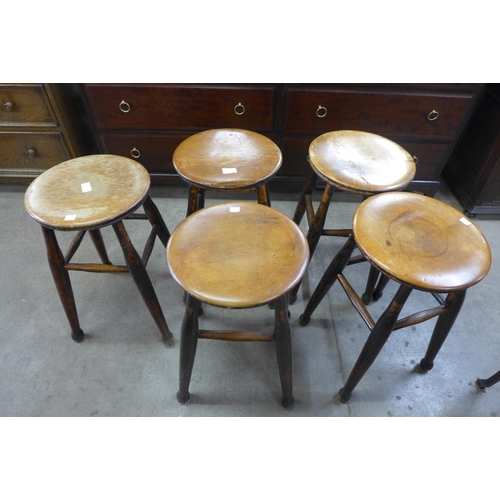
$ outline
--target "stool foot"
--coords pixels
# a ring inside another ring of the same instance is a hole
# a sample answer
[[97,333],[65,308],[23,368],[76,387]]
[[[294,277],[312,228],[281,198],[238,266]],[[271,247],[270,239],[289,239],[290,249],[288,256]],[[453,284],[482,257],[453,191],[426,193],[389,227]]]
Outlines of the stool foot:
[[433,368],[434,364],[433,362],[428,361],[424,358],[422,358],[422,360],[420,362],[420,367],[426,372],[430,371]]
[[164,344],[168,347],[172,346],[174,343],[174,337],[170,331],[170,335],[162,334],[162,340]]
[[344,404],[346,404],[351,398],[351,394],[348,395],[344,394],[344,388],[341,388],[338,392],[337,396],[339,401]]
[[295,291],[291,291],[288,298],[288,303],[291,305],[295,303],[297,299],[297,292]]
[[281,403],[284,408],[288,410],[289,410],[293,409],[294,405],[294,398],[289,399],[282,397],[281,399]]
[[306,326],[309,324],[311,317],[305,317],[303,313],[299,318],[299,324],[302,326]]
[[372,301],[373,300],[373,296],[371,294],[363,293],[362,298],[362,300],[365,305],[369,305]]
[[183,404],[187,404],[190,398],[190,394],[189,391],[183,392],[179,390],[177,393],[177,396],[176,396],[179,403]]
[[76,342],[82,342],[84,339],[84,333],[80,328],[79,330],[72,332],[71,335],[72,339]]

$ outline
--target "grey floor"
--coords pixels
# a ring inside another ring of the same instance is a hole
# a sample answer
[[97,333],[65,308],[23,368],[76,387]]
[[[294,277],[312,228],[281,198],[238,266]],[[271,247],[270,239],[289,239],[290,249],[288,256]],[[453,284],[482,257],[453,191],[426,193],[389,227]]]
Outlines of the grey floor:
[[[185,407],[177,402],[179,335],[183,313],[182,292],[167,271],[164,248],[158,241],[147,268],[176,341],[171,348],[165,346],[129,275],[71,273],[81,325],[87,336],[81,344],[73,341],[49,271],[40,226],[25,213],[23,202],[26,185],[0,185],[0,221],[1,225],[0,306],[0,416],[86,416],[279,417],[498,416],[500,412],[500,384],[480,393],[472,384],[476,377],[486,378],[500,369],[500,309],[496,306],[499,284],[500,220],[480,216],[475,221],[491,244],[494,265],[486,278],[469,291],[460,316],[436,360],[434,369],[425,375],[414,369],[424,353],[435,321],[395,332],[357,388],[348,404],[341,404],[334,395],[343,385],[369,333],[338,284],[330,292],[306,328],[298,325],[298,318],[317,281],[342,241],[323,237],[311,263],[296,303],[290,307],[293,345],[293,377],[295,405],[289,412],[280,406],[280,387],[273,344],[200,341],[191,384],[191,400]],[[271,331],[274,314],[266,307],[241,311],[228,311],[206,306],[200,321],[204,327],[231,325]],[[151,193],[171,231],[185,216],[187,188],[154,187]],[[358,201],[339,194],[328,216],[347,228]],[[272,206],[292,217],[297,195],[275,194]],[[133,241],[139,246],[147,235],[148,223],[130,220],[126,223]],[[124,262],[111,229],[106,228],[103,233],[113,262]],[[366,277],[366,263],[349,269],[350,279],[361,288]],[[435,303],[426,294],[414,292],[407,310]],[[389,284],[383,299],[369,307],[375,318],[397,288]],[[96,258],[90,242],[85,240],[75,259],[85,261]],[[462,210],[457,201],[443,185],[436,197]],[[69,232],[59,235],[62,246],[71,239]],[[207,205],[222,199],[207,195]]]

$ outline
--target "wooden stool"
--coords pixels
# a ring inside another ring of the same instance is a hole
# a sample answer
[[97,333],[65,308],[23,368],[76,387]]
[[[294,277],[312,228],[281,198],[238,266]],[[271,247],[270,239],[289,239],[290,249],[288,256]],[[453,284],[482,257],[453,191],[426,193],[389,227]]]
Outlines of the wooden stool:
[[[439,316],[425,356],[419,366],[425,371],[432,369],[434,360],[453,325],[464,301],[467,289],[482,280],[488,272],[491,264],[491,255],[489,245],[479,229],[459,211],[435,199],[414,193],[397,192],[378,194],[362,202],[356,210],[353,219],[353,233],[327,269],[300,318],[300,325],[307,325],[314,310],[337,279],[371,332],[365,345],[345,385],[339,392],[339,398],[343,403],[349,400],[354,389],[373,362],[393,331]],[[365,306],[342,273],[347,265],[356,245],[371,264],[386,276],[400,284],[399,288],[389,306],[376,322],[372,319]],[[416,313],[398,321],[398,317],[413,288],[431,293],[439,303],[437,307]]]
[[[83,340],[84,334],[80,326],[68,271],[107,272],[130,272],[143,298],[167,345],[171,344],[173,339],[145,267],[151,253],[156,237],[166,246],[170,234],[157,208],[149,196],[150,178],[145,168],[134,160],[112,155],[93,155],[73,159],[54,166],[35,179],[27,189],[25,197],[25,207],[30,216],[41,224],[45,240],[50,268],[62,303],[72,330],[72,338],[78,342]],[[132,244],[122,221],[127,218],[148,219],[152,229],[141,258]],[[112,225],[125,256],[126,266],[113,265],[109,260],[100,229]],[[75,264],[70,262],[87,231],[88,231],[103,263]],[[67,231],[78,231],[65,256],[61,251],[54,230]],[[133,213],[143,205],[145,214]]]
[[282,164],[282,155],[280,149],[273,141],[262,135],[251,131],[239,129],[215,129],[197,133],[186,139],[175,149],[173,156],[173,164],[180,177],[190,185],[187,215],[191,214],[197,210],[204,207],[205,190],[224,191],[247,191],[256,189],[259,203],[270,206],[268,180],[273,177]]
[[[209,206],[196,212],[182,222],[174,231],[167,246],[167,260],[172,276],[187,293],[187,298],[181,336],[179,390],[176,396],[179,402],[186,403],[190,398],[189,387],[198,338],[237,341],[275,341],[282,389],[282,403],[285,408],[293,407],[292,384],[292,353],[290,331],[288,319],[287,294],[303,276],[308,262],[309,252],[307,241],[300,228],[284,215],[276,210],[266,206],[250,202],[228,203]],[[198,324],[198,313],[201,302],[224,308],[249,308],[274,302],[275,326],[273,335],[240,331],[220,331],[200,330]]]
[[[306,213],[309,227],[307,237],[310,247],[311,259],[322,235],[347,237],[352,233],[352,229],[324,229],[325,222],[333,193],[337,190],[368,196],[381,192],[402,190],[413,180],[416,171],[415,162],[409,153],[399,145],[384,137],[372,133],[350,130],[342,130],[326,133],[313,140],[309,148],[309,161],[312,169],[299,199],[293,219],[297,224],[301,223],[304,213]],[[326,184],[321,201],[315,212],[313,207],[312,198],[318,179],[323,180]],[[367,302],[371,300],[369,288],[373,289],[375,285],[370,285],[378,276],[372,272],[365,294]],[[289,294],[290,305],[295,302],[300,284]]]

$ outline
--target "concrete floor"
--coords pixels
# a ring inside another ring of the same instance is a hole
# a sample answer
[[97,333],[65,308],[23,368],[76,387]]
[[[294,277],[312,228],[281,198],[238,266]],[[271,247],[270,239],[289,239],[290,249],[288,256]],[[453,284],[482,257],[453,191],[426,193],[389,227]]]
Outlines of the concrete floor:
[[[435,320],[394,333],[355,391],[349,404],[340,404],[335,395],[344,382],[369,333],[338,284],[329,293],[306,328],[297,323],[307,299],[342,240],[323,237],[311,263],[296,303],[290,307],[293,348],[295,407],[290,411],[283,409],[274,346],[266,343],[234,343],[200,340],[191,383],[191,400],[185,407],[177,402],[179,335],[183,312],[180,288],[168,274],[163,247],[158,241],[147,268],[176,341],[171,348],[165,346],[130,276],[72,272],[71,276],[81,324],[86,336],[82,343],[74,343],[48,267],[41,229],[25,212],[23,202],[26,185],[0,185],[0,210],[2,263],[0,269],[2,319],[0,326],[0,416],[90,416],[277,417],[498,416],[500,412],[500,384],[482,393],[472,385],[476,377],[486,378],[500,369],[500,313],[496,298],[500,274],[497,258],[500,252],[500,220],[480,216],[475,221],[491,244],[494,265],[485,280],[469,290],[462,312],[429,373],[423,375],[414,370],[425,351]],[[257,331],[273,329],[273,313],[266,307],[241,311],[228,311],[206,306],[200,321],[205,328],[230,324]],[[171,232],[185,216],[187,188],[154,187],[151,193]],[[339,226],[348,227],[358,201],[340,194],[330,209],[329,219],[335,218]],[[274,194],[273,207],[292,217],[297,195]],[[150,225],[140,221],[128,221],[129,233],[139,248]],[[112,261],[122,263],[122,254],[109,227],[103,231]],[[352,281],[362,287],[368,270],[365,263],[349,270]],[[407,308],[436,304],[426,294],[413,293]],[[376,318],[397,286],[390,283],[382,300],[369,307]],[[85,240],[74,261],[94,259],[94,248]],[[457,201],[443,185],[436,197],[462,210]],[[62,248],[72,235],[59,233]],[[207,193],[207,205],[221,199]]]

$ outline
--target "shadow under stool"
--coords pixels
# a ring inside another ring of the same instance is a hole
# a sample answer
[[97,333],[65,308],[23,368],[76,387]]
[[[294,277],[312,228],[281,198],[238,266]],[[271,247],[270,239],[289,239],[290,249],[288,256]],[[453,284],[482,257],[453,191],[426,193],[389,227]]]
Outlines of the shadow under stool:
[[240,129],[231,129],[212,129],[197,133],[184,140],[175,150],[173,156],[173,164],[178,174],[189,186],[189,194],[187,215],[191,214],[197,210],[205,206],[205,190],[220,191],[244,191],[257,190],[258,203],[270,206],[270,202],[268,182],[278,171],[282,163],[282,155],[278,146],[270,139],[256,132]]
[[[347,237],[352,233],[352,229],[324,229],[325,223],[334,191],[339,191],[362,195],[366,197],[382,192],[403,190],[413,179],[416,172],[415,162],[410,154],[398,144],[384,137],[371,133],[353,130],[340,130],[323,134],[313,140],[309,147],[309,154],[308,158],[312,171],[307,179],[299,199],[293,219],[299,226],[305,213],[309,227],[307,234],[311,258],[315,251],[321,236],[330,236]],[[364,298],[367,303],[371,301],[378,275],[373,269],[369,277]],[[321,200],[315,211],[313,206],[312,195],[319,180],[326,183]],[[300,284],[289,295],[290,304],[295,303]]]
[[[413,193],[396,192],[378,194],[367,199],[358,206],[353,217],[353,233],[331,262],[312,295],[298,322],[304,326],[308,324],[314,311],[334,283],[338,280],[352,304],[370,330],[370,334],[344,386],[338,393],[340,401],[346,402],[351,398],[352,392],[372,364],[393,331],[438,317],[425,355],[418,366],[426,372],[433,368],[434,360],[452,327],[464,302],[467,289],[481,281],[489,271],[491,264],[491,252],[487,241],[479,229],[459,211],[444,203],[429,197]],[[343,273],[356,246],[369,263],[389,279],[399,283],[399,287],[390,303],[375,323],[364,304]],[[409,315],[402,319],[398,319],[405,303],[414,289],[433,294],[438,306]]]
[[[226,202],[208,207],[195,212],[178,225],[168,242],[166,256],[171,275],[187,294],[186,306],[181,330],[178,402],[187,403],[190,397],[189,388],[197,347],[198,339],[275,342],[282,392],[282,405],[286,408],[293,407],[292,382],[292,349],[288,313],[287,294],[304,275],[309,257],[309,250],[305,236],[298,226],[282,213],[267,206],[251,202]],[[202,303],[222,308],[237,309],[256,307],[274,302],[274,333],[261,333],[232,330],[204,330],[199,327],[199,309]]]
[[[92,155],[69,160],[55,166],[44,172],[31,183],[25,194],[25,207],[30,216],[41,225],[46,245],[48,260],[58,293],[71,328],[73,340],[80,342],[85,337],[79,322],[69,271],[82,271],[99,273],[129,272],[161,333],[164,344],[170,345],[173,339],[150,279],[145,268],[157,236],[165,247],[171,235],[161,215],[149,195],[150,177],[146,169],[136,161],[115,155]],[[141,257],[136,251],[124,226],[123,219],[147,219],[152,227]],[[111,225],[122,249],[126,265],[114,265],[110,262],[100,229]],[[88,231],[102,263],[71,263],[72,259]],[[55,231],[77,231],[66,253],[61,252]],[[142,206],[145,213],[135,213]]]

